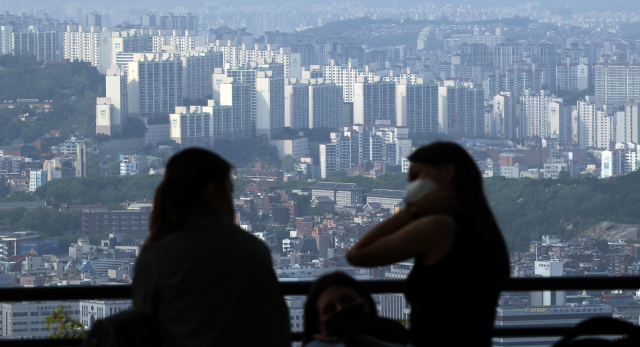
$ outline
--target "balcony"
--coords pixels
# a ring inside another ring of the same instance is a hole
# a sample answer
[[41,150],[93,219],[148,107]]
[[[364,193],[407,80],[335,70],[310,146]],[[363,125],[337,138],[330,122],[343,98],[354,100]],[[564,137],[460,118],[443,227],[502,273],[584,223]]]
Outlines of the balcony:
[[[519,292],[553,290],[592,290],[615,289],[628,289],[637,290],[640,286],[640,276],[630,276],[628,277],[570,277],[548,278],[517,278],[511,279],[504,284],[502,290],[510,292]],[[23,301],[63,300],[121,299],[127,299],[131,297],[130,286],[124,285],[122,286],[67,287],[11,288],[0,289],[0,302]],[[528,328],[517,327],[513,328],[494,328],[493,337],[531,337],[562,336],[569,332],[572,328],[562,327]],[[83,343],[81,339],[38,340],[32,339],[28,340],[0,340],[0,347],[11,346],[79,346]],[[369,281],[362,281],[372,294],[386,294],[401,293],[403,286],[403,281],[390,280],[390,281],[373,280]],[[284,296],[298,295],[306,295],[312,282],[287,282],[281,284]],[[297,332],[292,332],[292,341],[301,341],[302,334]],[[592,335],[613,335],[614,331],[595,331]]]

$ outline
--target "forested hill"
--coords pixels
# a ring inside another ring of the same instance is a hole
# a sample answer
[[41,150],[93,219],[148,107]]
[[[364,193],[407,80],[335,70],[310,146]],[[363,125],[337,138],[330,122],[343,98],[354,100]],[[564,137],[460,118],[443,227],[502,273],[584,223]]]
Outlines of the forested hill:
[[528,248],[528,243],[533,240],[539,241],[542,234],[559,234],[565,239],[571,239],[578,236],[587,229],[601,222],[608,221],[619,223],[640,224],[640,172],[635,172],[628,175],[599,180],[592,177],[561,180],[508,179],[497,177],[485,179],[485,189],[490,203],[511,250],[524,250]]

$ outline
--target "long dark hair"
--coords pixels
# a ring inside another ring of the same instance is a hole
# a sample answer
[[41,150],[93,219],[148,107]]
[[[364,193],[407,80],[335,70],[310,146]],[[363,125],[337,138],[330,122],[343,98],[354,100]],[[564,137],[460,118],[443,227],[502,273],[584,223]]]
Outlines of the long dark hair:
[[470,155],[464,148],[454,142],[437,142],[432,144],[418,148],[407,159],[411,162],[433,165],[437,167],[447,164],[451,164],[455,167],[453,181],[455,191],[462,208],[468,215],[470,219],[488,241],[488,254],[496,263],[496,273],[500,278],[505,279],[509,276],[509,258],[507,249],[504,239],[486,198],[483,187],[483,179],[479,169]]
[[319,312],[317,306],[317,302],[324,291],[334,286],[344,286],[352,289],[363,301],[366,308],[370,311],[372,315],[377,315],[377,307],[373,299],[370,294],[363,285],[344,272],[337,271],[332,273],[324,275],[317,279],[312,285],[308,293],[304,308],[304,320],[303,345],[305,345],[313,340],[313,336],[319,333],[318,327],[319,319]]
[[195,207],[204,205],[203,192],[212,182],[217,184],[220,192],[226,192],[226,185],[229,181],[232,167],[229,163],[217,154],[208,150],[194,147],[183,150],[172,156],[166,166],[165,178],[156,189],[150,223],[150,234],[144,246],[153,244],[169,234],[178,230],[184,225],[186,217]]

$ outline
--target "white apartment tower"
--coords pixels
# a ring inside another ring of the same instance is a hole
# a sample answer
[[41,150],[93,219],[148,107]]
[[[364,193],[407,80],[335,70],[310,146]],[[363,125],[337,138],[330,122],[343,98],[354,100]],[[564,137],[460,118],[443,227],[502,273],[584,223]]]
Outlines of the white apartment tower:
[[640,65],[636,64],[616,63],[611,64],[597,64],[595,67],[595,101],[602,104],[623,105],[628,101],[633,100],[640,101]]
[[517,129],[515,104],[517,101],[511,97],[511,92],[502,92],[493,98],[491,113],[488,120],[488,124],[486,127],[488,135],[490,136],[504,139],[515,138]]
[[212,77],[216,68],[222,68],[222,52],[198,51],[186,51],[181,53],[181,59],[183,63],[184,70],[183,77],[183,86],[185,87],[184,98],[188,98],[194,100],[210,99],[213,92]]
[[370,161],[374,163],[385,163],[389,165],[401,165],[404,158],[409,156],[412,148],[411,141],[408,137],[409,131],[408,127],[398,127],[391,125],[389,120],[380,121],[375,125],[355,125],[351,127],[345,127],[342,133],[336,131],[331,133],[331,143],[320,144],[320,161],[321,177],[325,178],[336,171],[348,169],[358,165],[363,160]]
[[280,76],[274,75],[272,71],[256,71],[256,136],[266,135],[270,139],[284,130],[285,115],[284,94],[284,77]]
[[608,149],[612,139],[612,126],[613,118],[609,111],[611,107],[608,108],[594,102],[590,102],[591,97],[587,97],[587,100],[580,100],[577,102],[578,128],[578,139],[577,144],[579,148],[587,148],[591,147]]
[[[128,90],[126,69],[122,68],[114,68],[107,69],[105,78],[106,82],[106,98],[112,107],[108,109],[104,107],[100,108],[103,113],[109,113],[109,118],[103,118],[97,124],[96,132],[111,135],[112,132],[120,132],[123,124],[128,115]],[[97,100],[97,105],[105,105],[106,100]],[[106,114],[101,115],[97,113],[96,117],[106,116]],[[103,127],[109,124],[109,129]],[[105,122],[109,120],[108,124]]]
[[24,32],[12,32],[10,38],[11,38],[10,49],[12,54],[19,55],[30,55],[35,56],[38,61],[49,62],[57,60],[56,57],[56,32],[40,32],[32,30]]
[[341,126],[342,116],[343,96],[342,87],[335,84],[326,84],[323,79],[318,79],[302,80],[298,84],[296,79],[291,79],[290,84],[285,85],[285,126],[295,129],[310,128],[323,128],[337,129]]
[[639,129],[638,128],[640,118],[638,114],[639,108],[639,103],[636,101],[625,103],[624,111],[620,111],[616,113],[615,143],[639,143],[640,138],[638,134]]
[[176,106],[181,106],[183,101],[183,64],[178,55],[163,53],[143,53],[134,55],[135,61],[127,63],[128,116],[152,117],[173,112]]
[[114,122],[114,106],[112,103],[111,98],[107,97],[96,97],[96,134],[104,134],[110,136],[112,135],[112,131],[115,131],[113,124]]
[[364,71],[352,67],[351,63],[343,67],[339,65],[335,65],[335,61],[332,60],[330,65],[323,66],[323,75],[326,83],[331,83],[339,85],[343,88],[343,94],[344,102],[353,102],[354,90],[354,85],[357,81],[359,77],[364,77],[367,82],[373,82],[375,74],[366,68]]
[[438,132],[446,134],[459,135],[481,135],[485,133],[484,89],[474,87],[473,84],[462,84],[455,81],[445,81],[443,86],[439,86],[438,105]]
[[390,119],[394,124],[396,121],[396,84],[393,82],[384,82],[380,81],[370,82],[365,81],[365,77],[359,77],[357,81],[353,86],[353,124],[375,125],[375,121],[379,119]]
[[513,68],[516,63],[521,59],[521,47],[517,43],[511,42],[506,43],[502,43],[495,45],[493,57],[494,57],[494,65],[496,69],[500,71],[500,74],[505,74],[509,69]]
[[395,87],[396,125],[408,127],[411,133],[421,134],[438,132],[438,88],[437,84],[433,83],[424,84],[422,79],[418,79],[417,83],[411,83],[406,79],[401,79]]
[[[255,93],[254,86],[248,83],[237,82],[232,78],[228,78],[228,82],[220,85],[220,106],[231,106],[231,122],[223,122],[223,125],[228,123],[228,127],[223,127],[221,131],[224,134],[231,132],[230,139],[239,139],[248,138],[254,135],[255,122],[253,120],[255,109],[254,97]],[[227,134],[222,136],[226,138]]]
[[104,38],[108,42],[110,36],[108,32],[101,32],[101,28],[96,26],[85,26],[69,25],[63,35],[63,58],[72,61],[82,61],[91,63],[91,65],[97,67],[101,72],[108,67],[101,67],[101,43]]
[[3,25],[1,26],[0,27],[0,54],[2,55],[11,53],[11,35],[13,31],[13,26]]
[[184,107],[180,107],[176,108],[176,113],[170,115],[171,125],[171,139],[179,143],[183,147],[202,146],[209,147],[213,145],[216,140],[234,138],[233,127],[233,120],[232,107],[228,106],[191,106],[190,108]]
[[571,63],[568,57],[566,63],[556,65],[555,69],[556,71],[556,90],[565,90],[578,89],[582,90],[588,88],[589,72],[588,57],[581,57],[579,63]]
[[617,143],[614,149],[603,151],[601,155],[601,178],[605,178],[617,175],[627,174],[638,169],[638,151],[637,144],[633,143]]

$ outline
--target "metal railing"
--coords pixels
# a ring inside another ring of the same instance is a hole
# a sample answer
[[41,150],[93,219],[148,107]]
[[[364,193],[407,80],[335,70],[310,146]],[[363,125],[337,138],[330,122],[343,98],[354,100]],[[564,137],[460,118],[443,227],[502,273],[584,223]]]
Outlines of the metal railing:
[[[26,288],[6,288],[0,289],[0,302],[66,300],[121,299],[131,299],[131,287],[127,285],[110,285],[108,286],[50,287]],[[513,278],[504,283],[502,287],[503,292],[539,291],[546,290],[575,290],[640,289],[640,276],[630,276],[626,277],[570,277],[548,278]],[[494,328],[493,337],[524,337],[561,336],[567,334],[572,328],[547,327],[543,328]],[[81,339],[0,340],[0,346],[81,346]],[[371,293],[377,294],[404,293],[404,281],[392,280],[370,280],[368,281],[361,281]],[[306,295],[312,282],[280,282],[284,296],[297,295]],[[301,333],[293,332],[292,340],[301,340]],[[604,331],[600,332],[594,332],[594,335],[611,333]]]

